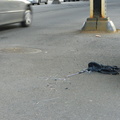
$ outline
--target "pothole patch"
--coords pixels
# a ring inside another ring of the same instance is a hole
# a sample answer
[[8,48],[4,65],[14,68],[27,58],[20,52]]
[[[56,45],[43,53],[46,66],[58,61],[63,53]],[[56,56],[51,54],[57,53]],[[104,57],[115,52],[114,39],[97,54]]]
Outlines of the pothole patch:
[[9,48],[4,48],[0,49],[0,53],[14,53],[25,54],[29,53],[27,54],[31,53],[31,54],[43,52],[41,51],[43,50],[31,48],[23,47],[11,47]]

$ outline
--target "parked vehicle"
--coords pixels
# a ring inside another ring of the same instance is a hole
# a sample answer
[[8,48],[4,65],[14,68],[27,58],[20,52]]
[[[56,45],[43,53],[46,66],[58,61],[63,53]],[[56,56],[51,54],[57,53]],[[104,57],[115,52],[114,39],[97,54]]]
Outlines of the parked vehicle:
[[35,4],[40,5],[40,3],[43,3],[48,4],[48,0],[27,0],[30,1],[33,6]]
[[67,2],[74,1],[81,1],[79,0],[64,0],[62,1],[66,2],[69,1]]
[[15,23],[22,23],[20,24],[24,27],[27,27],[31,25],[32,19],[32,14],[31,3],[27,0],[0,0],[0,26],[3,25]]

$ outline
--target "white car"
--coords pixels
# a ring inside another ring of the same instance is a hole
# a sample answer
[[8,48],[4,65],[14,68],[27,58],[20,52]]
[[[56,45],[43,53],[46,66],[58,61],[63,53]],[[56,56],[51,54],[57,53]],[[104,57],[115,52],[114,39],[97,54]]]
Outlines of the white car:
[[32,14],[31,3],[27,0],[0,0],[0,26],[14,23],[21,23],[22,26],[27,27],[31,25],[32,19]]
[[40,3],[43,3],[48,4],[48,0],[27,0],[30,1],[33,6],[35,4],[40,5]]

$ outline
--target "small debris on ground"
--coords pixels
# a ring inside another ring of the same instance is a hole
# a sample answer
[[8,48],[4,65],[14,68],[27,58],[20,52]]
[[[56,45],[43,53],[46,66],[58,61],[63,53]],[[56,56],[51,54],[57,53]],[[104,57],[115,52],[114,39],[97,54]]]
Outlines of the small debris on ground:
[[96,35],[96,37],[101,37],[101,35]]

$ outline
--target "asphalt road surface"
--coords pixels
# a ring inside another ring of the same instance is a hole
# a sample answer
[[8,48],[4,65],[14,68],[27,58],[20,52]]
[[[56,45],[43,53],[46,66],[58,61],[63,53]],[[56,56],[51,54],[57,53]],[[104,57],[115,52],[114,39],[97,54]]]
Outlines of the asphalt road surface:
[[97,73],[85,73],[80,75],[76,75],[68,78],[67,76],[82,70],[87,67],[89,62],[94,61],[106,65],[116,65],[120,68],[120,24],[119,20],[120,2],[119,0],[114,1],[110,0],[107,5],[107,14],[114,23],[118,30],[115,34],[105,33],[92,33],[94,32],[86,33],[81,33],[80,30],[82,28],[83,24],[89,16],[89,2],[67,2],[56,5],[50,4],[46,5],[42,4],[40,6],[34,5],[33,8],[33,22],[31,27],[27,28],[22,28],[17,24],[11,25],[4,27],[0,28],[0,120],[120,120],[120,75],[108,75]]

